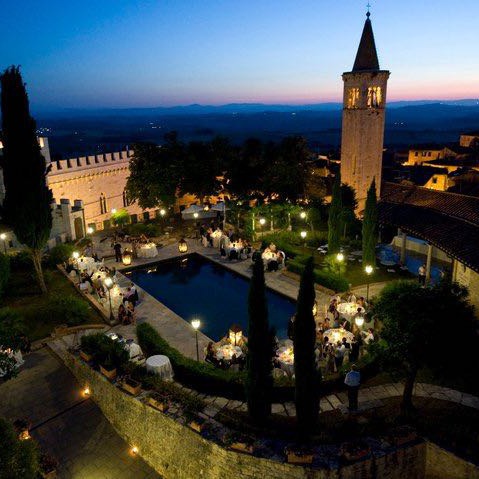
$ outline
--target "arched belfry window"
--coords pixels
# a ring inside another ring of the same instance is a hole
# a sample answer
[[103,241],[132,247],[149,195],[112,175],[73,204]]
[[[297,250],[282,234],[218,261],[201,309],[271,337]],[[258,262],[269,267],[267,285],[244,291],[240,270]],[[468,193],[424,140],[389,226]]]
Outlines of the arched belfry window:
[[352,109],[359,108],[360,90],[359,88],[355,87],[351,88],[349,88],[348,93],[347,103],[347,107],[348,109]]
[[369,87],[368,90],[368,107],[371,108],[377,108],[381,107],[382,103],[382,91],[381,87],[377,86],[373,86],[375,87]]
[[101,214],[105,214],[107,211],[106,197],[105,196],[103,193],[101,193],[100,198],[100,212]]

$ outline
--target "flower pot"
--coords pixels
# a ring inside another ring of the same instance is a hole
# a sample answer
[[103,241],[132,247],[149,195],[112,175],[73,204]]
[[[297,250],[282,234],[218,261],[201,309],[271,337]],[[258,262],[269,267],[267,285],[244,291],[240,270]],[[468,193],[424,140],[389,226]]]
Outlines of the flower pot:
[[168,404],[167,402],[162,400],[158,400],[150,396],[148,399],[148,404],[154,408],[162,412],[166,412],[168,409]]
[[110,380],[114,380],[115,379],[117,375],[117,371],[116,368],[114,368],[110,370],[100,365],[100,370],[101,374],[102,374]]
[[89,362],[93,359],[93,355],[86,352],[82,350],[80,352],[80,356],[85,362]]
[[240,452],[247,454],[253,454],[254,450],[254,445],[243,442],[233,442],[230,446],[231,449]]
[[196,418],[192,420],[188,423],[188,424],[191,429],[199,433],[200,433],[203,431],[205,424],[205,420],[201,418]]
[[132,379],[126,379],[122,384],[122,389],[131,394],[136,397],[141,391],[141,385],[139,382]]
[[311,452],[306,450],[292,449],[286,449],[287,462],[293,464],[312,464],[315,455]]

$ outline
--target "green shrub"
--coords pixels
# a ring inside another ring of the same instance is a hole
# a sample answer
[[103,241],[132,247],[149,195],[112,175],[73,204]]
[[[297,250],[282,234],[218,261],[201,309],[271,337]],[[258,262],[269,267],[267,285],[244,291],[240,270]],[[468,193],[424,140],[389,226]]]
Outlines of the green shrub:
[[23,269],[23,270],[31,268],[33,266],[30,254],[25,250],[21,250],[15,254],[10,256],[10,265],[13,270],[19,269]]
[[1,297],[8,283],[10,276],[10,260],[9,256],[4,254],[0,254],[0,297]]
[[158,354],[165,355],[170,359],[175,375],[175,379],[181,383],[198,391],[210,394],[215,394],[228,397],[240,398],[244,398],[243,383],[245,375],[241,372],[235,372],[219,369],[210,364],[196,361],[186,357],[176,349],[169,345],[152,326],[146,323],[137,326],[137,334],[139,343],[145,355],[149,356]]
[[0,309],[0,345],[6,348],[18,349],[21,343],[20,337],[25,331],[25,326],[22,318],[16,310],[6,307]]
[[89,354],[93,355],[93,361],[100,365],[118,369],[121,371],[127,370],[129,362],[129,353],[124,349],[124,345],[117,341],[111,339],[103,333],[99,333],[91,335],[83,336],[81,339],[81,349]]
[[[349,284],[347,280],[342,277],[338,275],[328,271],[315,269],[314,274],[315,282],[320,285],[324,287],[332,290],[336,292],[341,292],[349,290]],[[287,267],[288,271],[301,275],[304,269],[304,264],[301,263],[296,260],[288,260]]]
[[147,235],[145,236],[151,237],[160,236],[162,233],[162,229],[160,225],[156,223],[152,222],[146,223],[139,223],[131,224],[127,225],[125,229],[127,233],[134,236],[138,236],[142,234]]
[[26,440],[22,441],[18,438],[18,434],[12,425],[7,421],[0,418],[0,443],[2,447],[0,447],[0,479],[10,479],[14,478],[31,479],[37,479],[39,472],[39,450],[34,440]]
[[111,220],[114,226],[123,226],[129,223],[130,221],[130,217],[128,211],[124,209],[120,209],[111,215]]
[[47,261],[49,266],[54,267],[57,265],[67,261],[71,257],[73,253],[77,248],[76,245],[65,243],[63,244],[59,244],[54,247],[50,250],[48,254]]
[[40,318],[42,317],[50,322],[52,318],[56,318],[55,322],[59,322],[67,324],[69,326],[75,326],[87,322],[90,314],[90,306],[82,299],[74,295],[63,296],[58,294],[52,294],[48,302],[38,313]]

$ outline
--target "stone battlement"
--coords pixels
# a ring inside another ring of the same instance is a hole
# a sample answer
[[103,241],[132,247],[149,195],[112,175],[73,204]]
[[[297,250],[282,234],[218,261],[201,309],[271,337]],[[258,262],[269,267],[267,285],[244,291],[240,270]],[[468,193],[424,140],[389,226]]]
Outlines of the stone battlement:
[[100,154],[54,161],[50,162],[51,168],[49,176],[55,175],[93,168],[104,166],[108,166],[119,163],[127,163],[133,155],[133,150],[127,150],[119,152]]

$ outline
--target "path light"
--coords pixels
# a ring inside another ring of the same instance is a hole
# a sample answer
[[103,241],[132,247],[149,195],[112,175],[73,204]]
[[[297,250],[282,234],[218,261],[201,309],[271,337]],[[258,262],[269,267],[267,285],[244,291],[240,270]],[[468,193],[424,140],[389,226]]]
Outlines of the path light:
[[76,251],[74,253],[73,251],[72,257],[76,260],[80,257],[80,253]]
[[355,318],[355,323],[358,328],[361,328],[363,326],[364,322],[364,317],[360,316],[359,316]]
[[199,215],[198,214],[196,211],[194,214],[193,212],[193,216],[196,220],[197,219]]
[[131,455],[136,456],[139,452],[139,448],[136,446],[132,446],[130,449],[130,451]]
[[200,320],[198,319],[193,319],[191,322],[191,324],[193,328],[195,330],[196,346],[197,360],[199,363],[199,354],[198,335],[198,330],[201,324]]
[[205,205],[204,207],[204,211],[207,212],[209,209],[209,205]]
[[108,278],[105,278],[104,283],[108,290],[109,296],[109,300],[110,316],[110,320],[112,323],[114,319],[112,310],[111,295],[111,289],[113,286],[113,281],[110,277],[106,277]]
[[341,276],[341,264],[344,260],[344,254],[342,253],[338,253],[336,256],[337,262],[338,260],[339,270],[339,279]]
[[89,397],[91,393],[90,388],[87,386],[86,385],[82,391],[82,395],[85,397]]
[[300,214],[300,218],[302,219],[306,219],[307,214],[305,213],[307,212],[302,211]]
[[366,265],[365,267],[365,271],[367,275],[368,278],[367,283],[367,296],[366,301],[369,301],[369,288],[370,282],[369,278],[370,276],[373,272],[373,267],[370,265]]
[[304,247],[306,247],[306,241],[305,241],[307,236],[307,232],[305,231],[301,231],[300,234],[301,237],[304,241]]
[[186,253],[188,250],[188,245],[184,238],[181,238],[178,244],[178,251],[181,253]]
[[160,210],[159,212],[162,217],[164,217],[166,214],[166,210],[164,209],[160,209]]
[[261,218],[260,217],[259,222],[261,226],[265,225],[266,221],[265,218]]
[[4,249],[4,253],[7,254],[7,242],[6,244],[7,235],[5,233],[1,233],[0,235],[0,239],[3,241]]
[[125,266],[131,265],[132,261],[132,255],[130,251],[126,251],[122,256],[122,261],[123,265],[127,265]]

